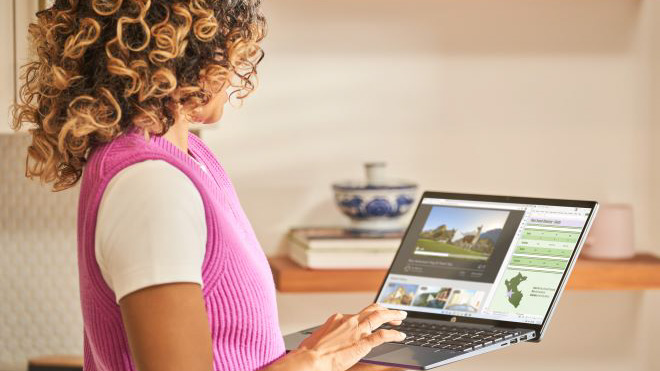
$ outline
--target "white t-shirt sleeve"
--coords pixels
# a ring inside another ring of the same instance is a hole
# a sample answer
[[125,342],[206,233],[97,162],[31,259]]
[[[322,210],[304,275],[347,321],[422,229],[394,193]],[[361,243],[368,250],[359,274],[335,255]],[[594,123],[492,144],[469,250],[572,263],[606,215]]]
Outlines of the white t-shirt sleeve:
[[95,249],[96,259],[104,279],[115,294],[117,302],[126,295],[140,289],[155,285],[178,282],[189,282],[202,284],[202,266],[205,253],[207,236],[204,206],[199,192],[190,179],[179,169],[163,160],[148,160],[128,166],[113,177],[104,191],[98,213],[95,234]]

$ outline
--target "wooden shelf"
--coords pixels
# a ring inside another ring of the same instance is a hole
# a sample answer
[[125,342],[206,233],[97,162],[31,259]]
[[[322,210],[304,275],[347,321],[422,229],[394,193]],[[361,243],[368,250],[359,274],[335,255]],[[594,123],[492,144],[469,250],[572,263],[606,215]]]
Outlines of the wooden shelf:
[[660,258],[649,254],[639,254],[633,258],[622,260],[600,260],[584,258],[579,259],[568,283],[568,289],[587,290],[633,290],[660,289]]
[[28,371],[82,371],[83,367],[83,357],[79,355],[51,355],[49,356],[41,356],[29,359],[28,362]]
[[[611,261],[580,258],[574,270],[568,283],[568,289],[581,290],[633,290],[660,289],[660,258],[646,254],[640,254],[631,259]],[[386,270],[313,270],[300,267],[286,257],[274,257],[269,260],[277,288],[280,292],[377,291],[386,274]]]
[[380,286],[385,276],[386,270],[357,270],[353,269],[345,270],[337,270],[331,269],[325,270],[314,270],[303,268],[292,261],[287,257],[275,257],[269,259],[277,289],[282,292],[302,292],[325,291],[376,291]]

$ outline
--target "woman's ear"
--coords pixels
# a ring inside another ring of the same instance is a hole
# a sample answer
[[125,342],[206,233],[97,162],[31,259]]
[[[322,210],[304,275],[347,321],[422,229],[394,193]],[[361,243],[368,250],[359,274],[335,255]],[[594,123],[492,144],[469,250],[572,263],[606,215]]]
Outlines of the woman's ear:
[[191,110],[185,111],[184,114],[187,121],[194,124],[199,124],[204,123],[204,119],[203,114],[204,110],[204,106],[199,106]]
[[183,118],[187,121],[192,123],[196,122],[198,114],[199,108],[194,109],[190,111],[181,101],[181,94],[179,88],[176,88],[170,96],[171,100],[169,104],[169,108],[175,121],[177,121]]

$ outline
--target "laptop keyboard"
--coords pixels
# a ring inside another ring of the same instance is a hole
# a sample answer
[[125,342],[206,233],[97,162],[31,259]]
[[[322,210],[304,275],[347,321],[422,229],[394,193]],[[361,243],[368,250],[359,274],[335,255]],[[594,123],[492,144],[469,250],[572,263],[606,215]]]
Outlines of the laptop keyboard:
[[521,332],[506,329],[496,328],[476,328],[418,322],[414,322],[404,321],[401,325],[397,326],[386,324],[380,327],[386,329],[394,329],[406,334],[406,338],[398,343],[409,345],[440,349],[444,349],[464,352],[478,349],[515,336],[521,335]]

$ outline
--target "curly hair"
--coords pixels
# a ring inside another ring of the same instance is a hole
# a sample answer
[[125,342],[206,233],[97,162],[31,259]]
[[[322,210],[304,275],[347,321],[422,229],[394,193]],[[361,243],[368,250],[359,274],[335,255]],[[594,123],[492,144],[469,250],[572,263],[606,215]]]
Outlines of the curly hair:
[[180,104],[188,113],[204,105],[228,82],[233,88],[230,97],[244,99],[256,86],[256,67],[263,57],[263,51],[258,45],[265,35],[266,22],[260,11],[260,0],[57,0],[53,6],[37,14],[37,21],[28,27],[36,59],[23,66],[19,102],[14,106],[12,128],[16,130],[30,122],[32,139],[26,158],[26,177],[39,177],[43,183],[53,183],[52,190],[57,191],[72,187],[80,178],[89,153],[96,145],[110,141],[131,127],[140,127],[145,133],[164,134],[174,122],[173,104]]

